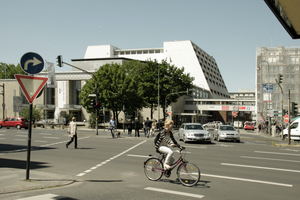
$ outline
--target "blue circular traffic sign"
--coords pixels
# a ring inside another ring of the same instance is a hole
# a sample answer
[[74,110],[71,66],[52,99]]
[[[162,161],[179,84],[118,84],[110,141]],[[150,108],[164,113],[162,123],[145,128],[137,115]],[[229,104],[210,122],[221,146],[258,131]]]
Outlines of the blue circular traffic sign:
[[42,57],[38,54],[33,52],[29,52],[25,54],[21,57],[21,59],[20,64],[23,71],[29,74],[35,74],[39,73],[43,70],[44,66],[44,61]]

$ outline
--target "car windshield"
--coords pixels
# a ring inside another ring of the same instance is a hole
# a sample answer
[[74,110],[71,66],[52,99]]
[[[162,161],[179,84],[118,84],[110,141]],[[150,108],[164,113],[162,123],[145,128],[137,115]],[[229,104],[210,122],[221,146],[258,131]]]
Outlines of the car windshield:
[[21,119],[22,121],[27,122],[28,120],[24,118],[25,119]]
[[251,123],[246,123],[246,125],[250,126],[254,124]]
[[220,130],[234,131],[235,129],[231,126],[220,126]]
[[186,130],[203,130],[203,127],[200,125],[186,125]]

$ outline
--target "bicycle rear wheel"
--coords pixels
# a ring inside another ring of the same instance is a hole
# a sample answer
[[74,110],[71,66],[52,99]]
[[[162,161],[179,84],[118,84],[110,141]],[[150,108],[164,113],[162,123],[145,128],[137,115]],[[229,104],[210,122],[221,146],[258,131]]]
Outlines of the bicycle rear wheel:
[[191,163],[183,163],[178,167],[177,172],[177,174],[178,178],[182,185],[187,186],[192,186],[196,185],[199,181],[201,176],[199,168],[195,165]]
[[149,180],[154,181],[158,180],[162,177],[164,169],[163,170],[163,165],[160,161],[159,159],[155,158],[149,158],[144,164],[144,172],[146,176]]

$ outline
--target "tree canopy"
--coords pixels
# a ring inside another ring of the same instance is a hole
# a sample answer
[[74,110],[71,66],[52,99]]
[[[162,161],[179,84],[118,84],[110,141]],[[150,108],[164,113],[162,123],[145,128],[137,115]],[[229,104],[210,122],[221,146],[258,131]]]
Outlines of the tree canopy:
[[[107,64],[101,67],[95,72],[93,77],[84,85],[80,94],[81,102],[84,108],[86,108],[89,113],[93,113],[96,111],[91,106],[91,99],[95,97],[89,97],[89,94],[94,94],[95,84],[95,77],[97,80],[97,85],[98,89],[97,98],[97,102],[101,102],[102,106],[113,111],[115,119],[118,119],[119,112],[122,111],[124,105],[128,114],[133,114],[138,109],[145,107],[151,108],[151,118],[153,118],[152,114],[155,107],[157,107],[158,99],[158,78],[159,80],[160,100],[160,104],[163,108],[172,103],[177,101],[178,98],[184,94],[176,94],[168,96],[167,101],[167,105],[165,105],[165,97],[170,93],[186,91],[188,88],[192,88],[192,81],[195,79],[189,75],[184,73],[184,68],[178,68],[173,65],[168,64],[166,61],[162,61],[162,63],[158,63],[156,60],[152,61],[151,60],[146,62],[136,61],[129,61],[122,65],[116,64]],[[158,74],[158,69],[159,71],[159,77]]]
[[17,74],[24,74],[24,75],[26,74],[22,69],[19,63],[16,67],[14,64],[8,64],[0,62],[0,79],[15,79],[14,75]]

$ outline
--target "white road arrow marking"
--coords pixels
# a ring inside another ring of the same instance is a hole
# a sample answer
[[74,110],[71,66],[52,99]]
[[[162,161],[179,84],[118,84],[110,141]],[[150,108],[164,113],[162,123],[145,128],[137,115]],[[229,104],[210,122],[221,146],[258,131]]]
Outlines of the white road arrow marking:
[[28,70],[28,65],[29,63],[33,63],[33,66],[43,63],[41,61],[34,57],[33,56],[33,60],[27,60],[24,65],[24,69],[27,70]]

